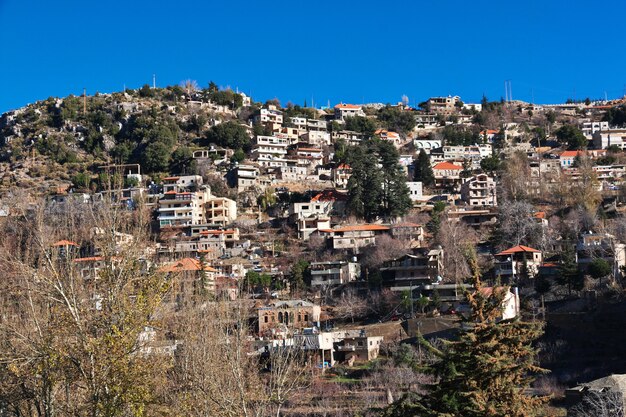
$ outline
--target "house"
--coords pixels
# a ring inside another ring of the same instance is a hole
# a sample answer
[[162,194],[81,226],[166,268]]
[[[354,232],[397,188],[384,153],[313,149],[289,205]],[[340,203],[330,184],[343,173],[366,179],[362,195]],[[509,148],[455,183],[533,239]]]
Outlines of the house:
[[457,110],[457,105],[460,101],[460,96],[449,96],[447,97],[434,97],[430,98],[427,102],[428,109],[430,113],[449,115],[455,113]]
[[327,123],[325,120],[309,119],[307,121],[307,130],[310,132],[316,131],[319,132],[326,132],[327,130]]
[[487,129],[480,132],[480,137],[484,139],[486,143],[493,143],[494,139],[500,132],[499,130],[498,130]]
[[323,131],[312,130],[300,135],[300,139],[312,145],[318,146],[331,145],[331,136],[329,132]]
[[567,389],[565,393],[565,397],[568,410],[575,408],[581,410],[585,415],[610,416],[624,416],[626,409],[626,375],[622,374],[614,374],[586,383],[580,384],[572,388]]
[[561,168],[571,168],[574,164],[577,157],[586,156],[590,158],[596,158],[602,156],[606,154],[606,150],[602,149],[597,149],[593,150],[580,151],[582,150],[574,151],[566,151],[562,152],[559,158],[561,163]]
[[335,185],[340,188],[344,188],[347,187],[348,181],[350,177],[352,172],[351,168],[348,164],[342,163],[337,166],[338,167],[333,168],[332,173],[332,178]]
[[336,120],[344,121],[348,117],[360,116],[364,118],[365,114],[362,109],[362,106],[349,104],[339,103],[334,108],[334,115]]
[[402,145],[402,141],[400,136],[398,132],[389,131],[385,129],[379,129],[375,131],[375,135],[377,135],[381,140],[389,142],[398,147]]
[[276,164],[272,164],[273,159],[283,161],[287,153],[287,146],[290,144],[288,139],[275,136],[267,136],[257,135],[254,140],[251,151],[251,158],[256,161],[262,166],[276,166]]
[[237,217],[237,206],[236,201],[223,197],[210,196],[205,204],[205,222],[208,224],[218,225],[223,227],[235,221]]
[[621,149],[626,149],[626,129],[615,129],[599,130],[592,134],[594,147],[597,149],[606,149],[612,146],[616,146]]
[[422,201],[423,197],[423,191],[422,182],[416,181],[407,181],[406,184],[409,190],[409,196],[412,202],[414,203]]
[[413,140],[413,144],[415,148],[418,153],[423,149],[425,153],[430,154],[432,150],[442,148],[442,141],[438,140],[424,139],[419,138]]
[[368,246],[375,244],[376,236],[390,232],[390,227],[376,224],[363,224],[359,225],[352,225],[330,229],[319,229],[319,233],[327,238],[329,247],[335,250],[349,250],[355,253],[359,253],[359,249]]
[[460,175],[463,170],[463,167],[449,162],[439,162],[433,166],[433,172],[435,179],[435,187],[441,189],[456,190],[461,184],[461,179]]
[[267,305],[258,308],[258,321],[259,333],[262,334],[270,329],[278,327],[295,328],[301,328],[319,326],[321,307],[305,300],[282,300],[280,301],[275,301]]
[[496,320],[510,320],[520,315],[520,298],[516,287],[512,292],[510,287],[487,287],[481,287],[479,290],[484,297],[490,297],[494,291],[506,291],[503,296],[501,308],[501,314]]
[[460,207],[455,210],[451,210],[446,213],[449,219],[461,222],[475,229],[480,229],[484,227],[489,228],[496,225],[498,216],[498,213],[496,209],[492,207],[479,208],[465,207]]
[[443,272],[443,249],[437,248],[432,249],[424,248],[416,250],[413,254],[407,254],[394,260],[385,262],[382,268],[380,268],[384,286],[388,287],[393,291],[400,291],[411,290],[419,286],[432,284],[441,281]]
[[424,229],[422,225],[416,223],[406,222],[399,223],[395,223],[390,225],[391,231],[391,235],[395,238],[401,239],[408,242],[414,243],[418,246],[420,246],[424,239]]
[[334,332],[334,339],[339,341],[335,343],[335,348],[334,359],[340,362],[345,363],[351,366],[355,363],[361,363],[373,360],[378,357],[383,339],[383,336],[369,336],[365,330],[348,330],[340,332]]
[[361,271],[360,264],[356,262],[340,261],[329,261],[327,262],[313,262],[310,264],[311,278],[311,287],[322,287],[342,285],[356,280],[360,277]]
[[173,286],[171,293],[177,306],[181,307],[186,304],[201,299],[207,300],[207,294],[215,294],[215,286],[217,270],[198,259],[187,257],[164,265],[158,270],[172,278]]
[[229,172],[228,177],[230,185],[237,188],[238,192],[242,192],[249,188],[259,185],[259,170],[256,166],[248,165],[238,165]]
[[582,132],[588,140],[593,139],[593,136],[596,132],[609,130],[609,125],[608,121],[588,121],[581,123],[580,128]]
[[164,190],[168,189],[159,200],[158,217],[159,227],[175,227],[196,225],[206,223],[204,206],[211,196],[209,188],[203,188],[197,191],[182,191],[180,187],[176,186],[173,188],[166,182],[164,185]]
[[485,174],[479,174],[465,181],[461,186],[461,199],[470,206],[497,206],[496,193],[496,183],[494,179]]
[[289,217],[291,222],[296,224],[299,239],[307,240],[312,233],[320,229],[326,229],[330,228],[330,214],[332,210],[334,201],[312,201],[308,202],[294,203],[290,204]]
[[606,260],[612,268],[613,275],[619,279],[622,275],[622,267],[626,266],[626,245],[615,238],[614,236],[607,233],[598,233],[588,232],[581,235],[576,245],[577,261],[581,268],[586,269],[589,264],[595,259],[600,258]]
[[283,125],[283,115],[281,111],[277,110],[276,106],[270,105],[266,108],[260,109],[258,114],[254,118],[254,122],[264,124],[268,123],[274,125]]
[[433,129],[439,125],[439,117],[435,114],[429,113],[425,113],[415,112],[416,129]]
[[536,249],[521,245],[518,245],[501,252],[495,255],[495,260],[494,271],[495,275],[501,277],[504,282],[513,282],[521,278],[535,278],[542,263],[542,252]]

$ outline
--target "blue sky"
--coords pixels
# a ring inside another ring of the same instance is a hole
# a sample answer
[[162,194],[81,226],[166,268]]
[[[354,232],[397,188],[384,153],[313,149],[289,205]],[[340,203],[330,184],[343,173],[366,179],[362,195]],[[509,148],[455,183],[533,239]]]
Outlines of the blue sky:
[[479,101],[483,93],[492,100],[504,96],[504,80],[511,80],[513,98],[542,103],[563,101],[569,97],[584,98],[617,97],[623,95],[626,83],[626,56],[622,47],[626,1],[472,1],[440,0],[335,2],[311,1],[183,1],[135,0],[79,1],[0,0],[0,113],[51,96],[81,94],[84,86],[89,94],[141,87],[156,77],[158,86],[173,85],[185,79],[194,79],[204,88],[210,80],[251,94],[258,102],[277,97],[283,102],[318,104],[345,102],[398,102],[405,93],[413,104],[434,95],[459,94],[464,101]]

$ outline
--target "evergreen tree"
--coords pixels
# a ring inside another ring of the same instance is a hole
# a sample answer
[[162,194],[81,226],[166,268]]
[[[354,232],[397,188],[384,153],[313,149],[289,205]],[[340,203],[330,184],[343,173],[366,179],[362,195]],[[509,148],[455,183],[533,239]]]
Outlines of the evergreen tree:
[[399,156],[397,149],[389,142],[381,141],[377,141],[378,151],[380,162],[382,166],[383,188],[383,194],[381,215],[385,217],[398,217],[406,214],[412,206],[412,202],[409,196],[409,190],[406,184],[406,176],[403,169],[398,162]]
[[351,148],[345,152],[347,162],[351,168],[351,176],[348,182],[348,209],[351,214],[369,221],[375,220],[379,217],[397,217],[406,214],[411,206],[411,202],[405,176],[399,163],[397,150],[390,143],[379,141],[370,141],[365,144]]
[[556,279],[557,282],[562,285],[567,285],[569,295],[571,295],[572,290],[581,291],[584,285],[584,277],[579,271],[574,250],[571,248],[567,248],[565,252],[562,253],[561,258],[561,264],[559,267],[559,274]]
[[457,340],[446,342],[442,350],[437,349],[420,336],[420,343],[441,359],[426,369],[436,377],[436,382],[428,387],[428,394],[421,396],[414,394],[405,396],[385,412],[386,417],[412,416],[437,417],[530,417],[540,415],[542,405],[547,399],[543,397],[531,397],[526,392],[535,375],[545,371],[536,365],[536,351],[531,344],[543,333],[539,322],[523,322],[519,318],[497,321],[501,313],[501,305],[509,287],[497,287],[488,292],[481,285],[475,255],[470,261],[475,272],[473,291],[465,293],[472,312],[465,319],[468,329],[462,332]]
[[433,185],[435,181],[429,155],[422,149],[419,154],[417,159],[414,162],[414,181],[421,181],[423,186],[428,187]]

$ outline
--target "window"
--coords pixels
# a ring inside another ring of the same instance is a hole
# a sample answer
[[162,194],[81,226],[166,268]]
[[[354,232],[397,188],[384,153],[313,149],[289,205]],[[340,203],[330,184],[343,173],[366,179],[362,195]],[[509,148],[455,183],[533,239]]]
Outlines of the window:
[[264,318],[264,322],[267,323],[268,323],[269,320],[267,314]]

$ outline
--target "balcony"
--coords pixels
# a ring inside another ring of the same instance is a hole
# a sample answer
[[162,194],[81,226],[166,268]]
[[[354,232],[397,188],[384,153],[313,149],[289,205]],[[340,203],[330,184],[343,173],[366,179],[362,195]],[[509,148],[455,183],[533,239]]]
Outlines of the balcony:
[[346,352],[352,352],[356,351],[357,347],[355,345],[345,344],[346,345],[341,345],[337,346],[337,350],[339,351]]

